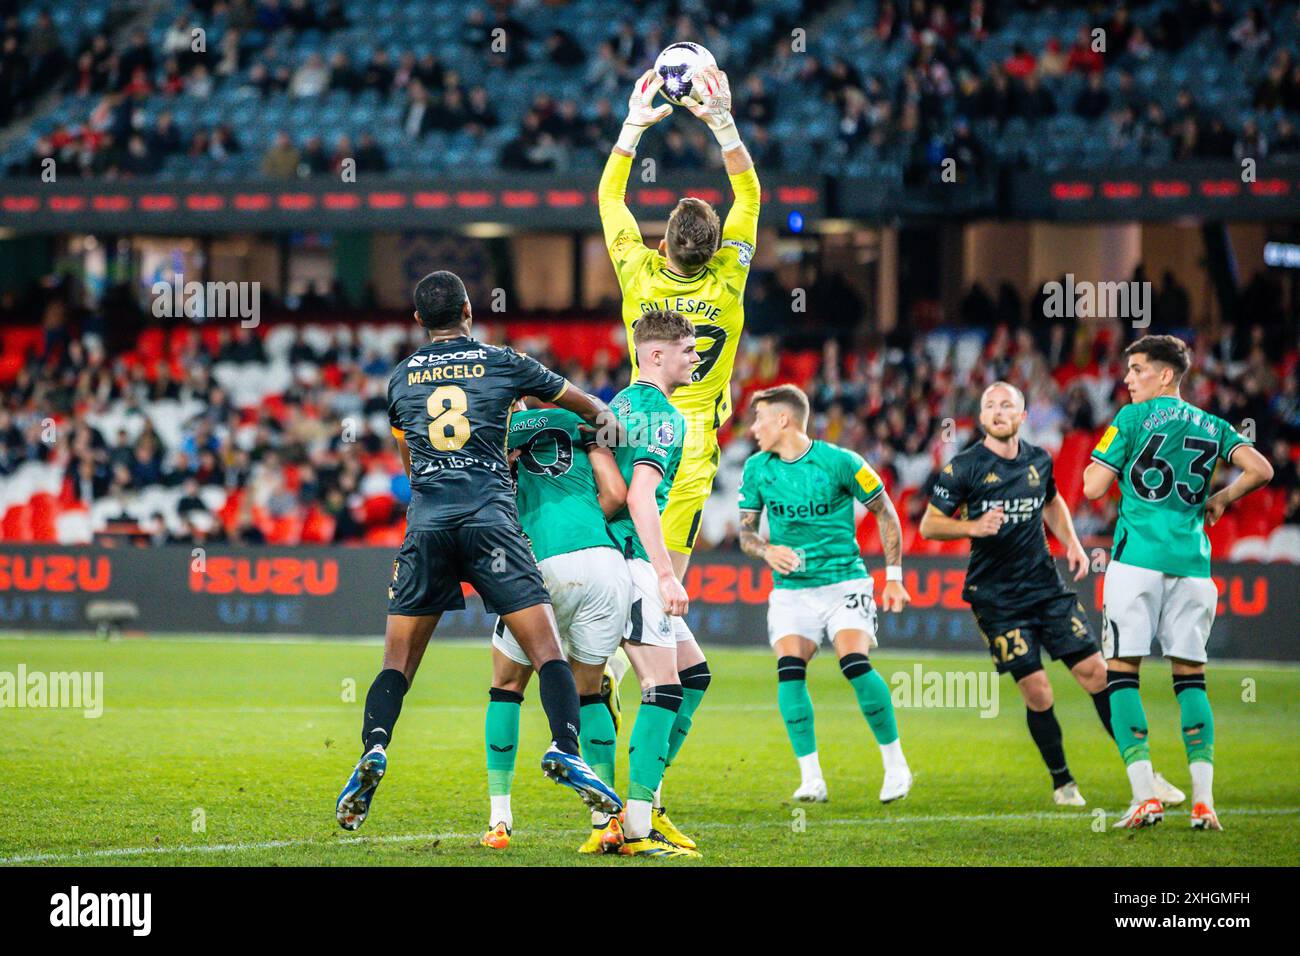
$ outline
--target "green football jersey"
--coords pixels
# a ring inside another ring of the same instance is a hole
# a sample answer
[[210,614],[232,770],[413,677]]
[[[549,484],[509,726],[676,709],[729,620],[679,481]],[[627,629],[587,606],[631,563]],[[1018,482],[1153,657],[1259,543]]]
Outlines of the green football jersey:
[[867,504],[885,492],[878,474],[855,452],[815,439],[801,457],[786,462],[773,452],[756,452],[745,463],[740,491],[739,510],[757,512],[767,510],[771,543],[794,549],[802,557],[799,569],[787,575],[773,571],[774,587],[794,589],[815,587],[866,576],[867,572],[855,535],[854,499]]
[[586,450],[595,440],[579,431],[582,419],[574,413],[563,409],[545,409],[513,414],[506,439],[508,450],[521,452],[516,464],[516,495],[520,522],[531,543],[535,558],[539,561],[556,555],[594,547],[614,547],[598,499],[596,480]]
[[1204,524],[1204,509],[1218,458],[1229,459],[1238,446],[1249,443],[1229,423],[1178,398],[1166,396],[1122,407],[1092,452],[1092,460],[1118,474],[1121,498],[1112,551],[1112,559],[1172,575],[1188,577],[1210,577],[1210,546]]
[[[627,442],[615,448],[615,460],[630,489],[635,465],[642,463],[654,465],[663,475],[655,491],[658,508],[661,515],[681,460],[686,427],[686,420],[658,387],[648,382],[637,380],[620,392],[610,401],[610,407],[627,432]],[[609,521],[610,532],[625,557],[649,560],[626,506]]]

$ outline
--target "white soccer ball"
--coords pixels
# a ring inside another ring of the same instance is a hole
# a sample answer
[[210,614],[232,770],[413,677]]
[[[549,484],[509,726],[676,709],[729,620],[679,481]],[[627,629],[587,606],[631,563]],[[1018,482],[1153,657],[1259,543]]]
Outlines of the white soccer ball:
[[700,70],[717,64],[712,54],[700,44],[687,41],[670,44],[656,58],[654,69],[665,81],[659,92],[671,103],[681,106],[681,98],[691,92],[695,75]]

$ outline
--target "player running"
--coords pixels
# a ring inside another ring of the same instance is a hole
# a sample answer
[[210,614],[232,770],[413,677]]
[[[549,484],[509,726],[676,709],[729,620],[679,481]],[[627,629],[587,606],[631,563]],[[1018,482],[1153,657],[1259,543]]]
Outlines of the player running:
[[[898,613],[912,600],[902,583],[902,532],[897,513],[878,476],[856,452],[808,437],[809,400],[795,385],[780,385],[757,392],[751,400],[756,414],[750,430],[760,449],[746,461],[740,490],[741,548],[749,555],[765,560],[773,572],[774,584],[768,607],[768,639],[778,658],[778,705],[801,771],[802,783],[792,796],[797,801],[825,802],[829,797],[817,754],[813,708],[806,684],[806,667],[825,639],[829,639],[881,752],[885,772],[879,799],[886,804],[908,795],[913,779],[902,750],[889,687],[869,661],[870,649],[877,645],[873,586],[856,541],[854,499],[875,513],[887,564],[882,603],[887,612]],[[770,542],[758,534],[762,511],[768,514]]]
[[[606,662],[623,640],[631,599],[631,583],[622,553],[615,548],[605,522],[626,503],[627,486],[611,451],[599,445],[580,417],[570,411],[553,408],[515,412],[506,438],[515,469],[519,518],[552,599],[559,633],[572,668],[581,706],[580,750],[597,777],[614,786],[616,731],[613,717],[600,695]],[[515,768],[523,694],[532,673],[532,662],[501,618],[493,635],[493,675],[486,716],[485,741],[490,801],[489,829],[479,842],[493,849],[508,848],[513,826],[510,794]],[[623,841],[618,817],[599,810],[592,810],[593,831],[579,852],[616,851]]]
[[[718,141],[735,198],[724,225],[710,204],[696,197],[683,197],[670,214],[665,236],[654,251],[645,245],[638,225],[624,199],[635,152],[644,131],[673,112],[672,105],[652,106],[664,79],[649,69],[638,80],[631,95],[627,117],[599,181],[598,202],[606,242],[622,293],[622,309],[635,382],[639,365],[633,336],[638,320],[649,310],[672,310],[693,321],[701,358],[689,381],[672,394],[672,404],[686,417],[686,448],[663,515],[663,532],[673,569],[680,581],[685,573],[720,457],[716,430],[731,417],[730,380],[744,319],[743,295],[756,242],[761,191],[753,161],[740,139],[731,111],[731,95],[726,75],[715,67],[700,72],[694,87],[697,97],[686,102],[688,109],[708,126]],[[705,656],[692,637],[677,646],[677,660],[688,701],[703,694],[711,680]],[[615,690],[624,673],[616,656],[610,689]]]
[[[1133,402],[1121,408],[1096,446],[1084,475],[1084,492],[1090,500],[1104,496],[1118,474],[1121,499],[1111,558],[1105,573],[1103,647],[1109,666],[1113,734],[1128,771],[1134,801],[1115,827],[1141,828],[1163,820],[1163,805],[1155,785],[1149,753],[1148,725],[1139,690],[1139,667],[1155,639],[1170,662],[1192,785],[1192,828],[1221,831],[1213,800],[1214,718],[1205,689],[1206,647],[1216,613],[1217,591],[1210,575],[1210,546],[1203,522],[1215,523],[1231,503],[1268,483],[1274,474],[1270,462],[1227,422],[1183,401],[1178,390],[1191,361],[1187,345],[1172,335],[1147,335],[1124,350],[1129,362],[1124,380]],[[1216,463],[1220,457],[1243,472],[1217,493],[1209,495]]]
[[699,651],[685,619],[689,601],[669,558],[661,516],[681,464],[688,423],[669,400],[674,391],[691,381],[693,368],[700,362],[692,323],[676,312],[652,310],[640,317],[633,334],[638,377],[611,400],[610,408],[623,427],[627,439],[615,448],[614,455],[628,488],[626,506],[610,521],[610,532],[626,560],[633,587],[625,649],[641,683],[642,699],[629,741],[629,781],[622,854],[666,857],[699,856],[693,841],[674,827],[656,798],[664,771],[682,745],[704,690],[687,684],[697,672],[682,666],[679,656],[686,645]]
[[[1066,546],[1067,563],[1076,583],[1088,574],[1088,557],[1077,537],[1067,503],[1057,493],[1051,454],[1018,437],[1026,415],[1023,392],[1001,380],[984,389],[978,418],[985,437],[961,452],[941,469],[919,529],[923,537],[934,540],[972,539],[963,598],[969,602],[999,674],[1011,674],[1024,700],[1029,732],[1052,778],[1054,804],[1069,806],[1086,806],[1066,759],[1051,686],[1040,656],[1044,648],[1053,660],[1061,660],[1092,699],[1106,733],[1112,734],[1105,662],[1077,595],[1064,584],[1046,542],[1044,524]],[[1166,800],[1181,803],[1185,795],[1156,775]]]
[[387,770],[387,749],[404,699],[442,612],[465,608],[460,582],[469,581],[482,597],[487,610],[500,614],[539,675],[539,694],[554,739],[541,760],[545,775],[576,790],[591,808],[617,813],[620,797],[592,771],[579,754],[579,700],[571,667],[563,656],[550,599],[520,526],[504,449],[509,410],[525,394],[540,397],[604,427],[611,424],[608,408],[541,364],[510,349],[485,345],[470,337],[471,307],[463,282],[453,273],[441,271],[425,276],[414,289],[415,318],[428,332],[430,341],[395,368],[388,382],[389,418],[411,486],[405,539],[393,565],[382,669],[370,687],[363,710],[363,754],[336,801],[336,818],[343,828],[354,831],[365,821],[374,792]]

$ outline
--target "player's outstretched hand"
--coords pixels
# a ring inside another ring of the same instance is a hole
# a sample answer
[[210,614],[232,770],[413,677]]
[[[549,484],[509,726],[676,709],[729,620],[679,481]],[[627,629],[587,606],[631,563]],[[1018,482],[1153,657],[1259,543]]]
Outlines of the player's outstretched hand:
[[1205,521],[1212,526],[1221,518],[1228,505],[1226,498],[1221,491],[1207,498],[1205,509]]
[[1069,569],[1073,574],[1073,581],[1081,581],[1089,572],[1089,562],[1088,555],[1079,543],[1067,549],[1067,561]]
[[912,600],[909,593],[900,581],[887,581],[884,586],[881,597],[881,605],[886,612],[893,613],[900,613]]
[[969,532],[971,537],[976,538],[995,536],[1007,519],[1003,509],[999,507],[985,512],[978,518],[971,522]]
[[685,106],[698,118],[715,130],[721,129],[734,123],[731,113],[732,99],[728,78],[720,69],[715,66],[705,68],[697,73],[694,78],[691,95],[681,97],[681,103]]
[[769,544],[764,551],[763,555],[765,560],[773,570],[782,574],[789,574],[797,570],[801,564],[801,559],[798,553],[786,546]]
[[656,108],[653,103],[656,94],[663,85],[664,79],[652,69],[648,69],[637,81],[629,100],[629,107],[626,123],[637,127],[648,127],[667,117],[674,110],[670,104],[664,104]]
[[666,613],[673,616],[683,616],[687,613],[689,604],[687,594],[681,582],[670,572],[666,572],[658,576],[658,583],[660,594]]

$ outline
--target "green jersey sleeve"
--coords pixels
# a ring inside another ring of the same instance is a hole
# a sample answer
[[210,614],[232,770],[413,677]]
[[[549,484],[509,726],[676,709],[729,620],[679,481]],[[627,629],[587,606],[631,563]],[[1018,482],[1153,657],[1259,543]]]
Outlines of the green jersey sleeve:
[[1133,421],[1135,406],[1130,404],[1121,408],[1092,451],[1091,459],[1119,475],[1132,450],[1131,426]]
[[632,458],[633,467],[643,463],[652,465],[666,475],[675,450],[681,446],[683,438],[681,423],[662,416],[651,416],[637,431],[633,438],[634,450]]
[[1240,434],[1232,424],[1220,418],[1215,418],[1219,428],[1219,456],[1226,461],[1231,461],[1232,454],[1239,447],[1243,445],[1254,445],[1251,441]]
[[757,479],[758,465],[760,456],[756,454],[749,457],[744,466],[739,493],[739,510],[761,512],[764,506],[762,495]]
[[841,472],[845,489],[860,502],[868,504],[884,493],[884,485],[878,474],[872,469],[858,453],[848,449],[839,449],[841,454]]
[[965,481],[964,469],[959,467],[959,462],[955,459],[948,462],[940,471],[931,492],[929,503],[947,517],[952,517],[964,502],[968,492]]

